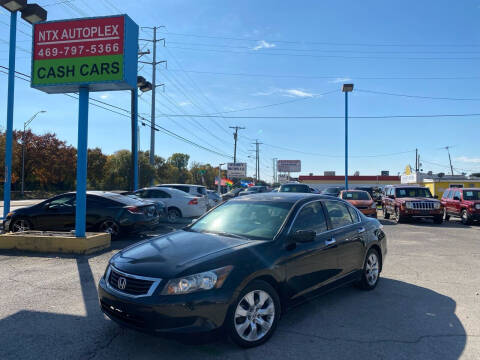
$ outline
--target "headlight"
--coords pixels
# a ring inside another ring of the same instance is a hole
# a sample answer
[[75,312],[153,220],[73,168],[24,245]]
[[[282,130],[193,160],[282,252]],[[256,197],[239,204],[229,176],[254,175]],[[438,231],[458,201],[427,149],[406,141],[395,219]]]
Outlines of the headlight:
[[109,266],[108,264],[105,270],[104,275],[105,276],[103,276],[106,281],[107,279],[107,274],[110,267],[110,263]]
[[215,288],[220,288],[223,284],[233,267],[231,266],[228,266],[221,268],[196,274],[170,280],[165,286],[162,292],[162,295],[169,295],[184,294],[204,290],[209,290]]
[[434,204],[434,208],[436,209],[440,209],[441,205],[439,202],[435,202]]
[[405,205],[406,203],[406,208],[411,209],[413,208],[413,203],[411,202],[406,202]]
[[10,212],[7,214],[7,218],[13,216],[15,213],[14,212]]
[[480,203],[476,203],[478,204],[475,204],[475,208],[480,210]]

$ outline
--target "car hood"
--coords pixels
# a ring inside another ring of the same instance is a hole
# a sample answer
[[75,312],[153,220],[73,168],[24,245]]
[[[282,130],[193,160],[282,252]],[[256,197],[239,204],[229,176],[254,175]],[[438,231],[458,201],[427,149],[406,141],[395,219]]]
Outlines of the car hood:
[[412,201],[424,201],[439,202],[439,200],[434,198],[415,197],[403,197],[405,198],[401,198],[397,199],[403,202]]
[[254,243],[254,241],[221,236],[212,234],[200,233],[182,230],[133,245],[119,252],[111,259],[110,263],[118,269],[127,273],[148,277],[169,278],[173,278],[181,275],[181,273],[193,265],[216,256],[220,256],[229,251],[235,248]]
[[373,204],[373,200],[347,200],[348,202],[354,206],[369,206]]

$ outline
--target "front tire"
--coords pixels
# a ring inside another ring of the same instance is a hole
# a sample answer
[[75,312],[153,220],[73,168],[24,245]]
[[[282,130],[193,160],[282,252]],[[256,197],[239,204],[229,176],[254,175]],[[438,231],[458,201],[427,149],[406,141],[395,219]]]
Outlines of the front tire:
[[10,231],[13,232],[21,232],[28,231],[33,229],[31,222],[29,220],[21,218],[14,220],[10,226]]
[[383,207],[383,215],[384,219],[388,220],[390,218],[390,214],[388,213],[385,204]]
[[435,216],[433,220],[435,224],[442,224],[443,222],[443,216],[441,215],[439,216]]
[[443,218],[445,222],[449,221],[450,217],[450,214],[449,216],[445,207],[444,209],[444,213]]
[[395,208],[395,222],[397,223],[401,223],[405,221],[405,217],[401,215],[400,210],[397,208]]
[[230,338],[238,345],[246,348],[258,346],[266,342],[273,334],[276,328],[281,312],[280,300],[278,294],[272,286],[266,282],[259,280],[255,280],[248,285],[240,294],[237,300],[230,309],[226,320]]
[[370,249],[367,253],[362,273],[362,277],[358,284],[361,289],[368,290],[373,290],[377,285],[379,280],[380,274],[380,258],[378,252],[374,249]]

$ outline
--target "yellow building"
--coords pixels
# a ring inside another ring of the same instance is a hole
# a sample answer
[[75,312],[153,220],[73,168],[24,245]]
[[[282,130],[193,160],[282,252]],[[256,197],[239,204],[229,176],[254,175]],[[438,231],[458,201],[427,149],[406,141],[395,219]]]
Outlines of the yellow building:
[[445,190],[451,187],[466,188],[480,188],[480,178],[474,179],[453,179],[449,180],[446,176],[446,178],[437,178],[431,179],[427,178],[423,179],[423,183],[419,181],[420,185],[422,185],[430,189],[431,195],[436,195],[441,198]]

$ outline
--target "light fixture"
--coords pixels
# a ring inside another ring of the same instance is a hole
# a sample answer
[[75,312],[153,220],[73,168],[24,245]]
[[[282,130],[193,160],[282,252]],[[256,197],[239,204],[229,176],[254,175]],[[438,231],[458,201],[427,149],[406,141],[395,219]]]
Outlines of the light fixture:
[[352,84],[343,84],[342,91],[343,92],[352,92],[353,90],[354,85]]
[[150,82],[146,82],[145,85],[139,87],[140,91],[145,92],[152,90],[152,88],[153,88],[151,83]]
[[21,11],[21,17],[26,21],[33,25],[39,22],[45,21],[47,18],[47,11],[37,4],[27,4]]
[[139,88],[146,85],[146,79],[142,76],[137,76],[137,87],[139,87]]
[[27,0],[0,0],[0,6],[4,7],[7,10],[11,12],[14,12],[20,10],[26,6],[27,4]]

